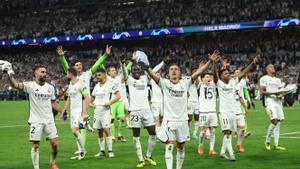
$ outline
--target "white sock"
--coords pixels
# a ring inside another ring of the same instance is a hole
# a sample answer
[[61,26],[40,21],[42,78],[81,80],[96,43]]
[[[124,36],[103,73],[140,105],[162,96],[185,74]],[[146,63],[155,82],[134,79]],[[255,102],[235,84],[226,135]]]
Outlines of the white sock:
[[211,132],[210,141],[210,150],[214,150],[215,140],[215,132]]
[[266,138],[265,143],[270,143],[270,139],[275,127],[277,126],[271,123],[268,128]]
[[204,141],[204,137],[205,133],[204,134],[203,130],[201,130],[199,136],[199,146],[203,146]]
[[274,146],[278,146],[279,144],[280,130],[280,123],[279,121],[274,129]]
[[205,136],[206,135],[209,139],[210,137],[210,131],[208,127],[206,130]]
[[225,135],[226,145],[227,149],[229,153],[229,155],[232,155],[230,156],[234,155],[232,145],[232,136],[231,135],[227,135],[226,137]]
[[77,135],[77,142],[79,146],[79,152],[84,152],[85,151],[83,138],[80,132],[78,130]]
[[[108,149],[108,151],[112,151],[112,137],[110,136],[108,137],[106,137],[106,142]],[[103,140],[103,142],[104,142],[104,141]]]
[[167,169],[173,169],[173,151],[174,145],[172,144],[166,144],[165,151],[165,160]]
[[224,135],[223,138],[222,146],[220,154],[225,154],[227,146],[226,141],[226,135]]
[[182,149],[178,149],[177,147],[177,151],[176,164],[176,169],[181,169],[184,161],[185,155],[185,149],[184,148]]
[[31,153],[32,162],[34,169],[39,169],[39,149],[35,150],[36,149],[32,148]]
[[142,153],[142,149],[140,141],[140,137],[133,137],[133,141],[135,145],[136,151],[139,161],[139,162],[144,161]]
[[98,138],[98,142],[100,151],[105,151],[105,141],[103,137],[102,138]]
[[241,145],[244,138],[245,129],[244,131],[244,129],[240,129],[237,140],[237,145]]
[[199,121],[200,120],[194,122],[194,128],[193,135],[196,135],[198,131],[199,125]]
[[149,135],[147,148],[146,157],[151,157],[152,155],[152,153],[154,149],[154,147],[156,143],[156,136],[154,135]]

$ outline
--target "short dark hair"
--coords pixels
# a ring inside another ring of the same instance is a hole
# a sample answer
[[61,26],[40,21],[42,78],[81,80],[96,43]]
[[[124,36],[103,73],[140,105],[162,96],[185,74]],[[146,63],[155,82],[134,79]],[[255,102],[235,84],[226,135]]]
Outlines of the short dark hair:
[[68,72],[75,76],[77,76],[77,72],[76,69],[71,67],[71,68],[68,69]]
[[229,69],[225,68],[226,69],[221,69],[219,72],[219,76],[220,78],[222,74],[226,71],[230,72]]
[[171,66],[178,66],[179,68],[180,70],[180,68],[179,64],[178,64],[174,62],[173,62],[169,64],[168,65],[168,70],[169,70]]
[[38,69],[41,68],[45,68],[46,69],[48,68],[44,65],[40,64],[36,64],[33,70],[34,72]]
[[208,72],[204,72],[203,74],[202,72],[201,78],[203,78],[207,75],[211,76],[212,75],[214,74]]
[[72,64],[70,65],[75,66],[76,63],[81,62],[80,60],[76,59],[70,63]]
[[104,73],[105,74],[106,73],[105,69],[101,68],[97,69],[96,73]]

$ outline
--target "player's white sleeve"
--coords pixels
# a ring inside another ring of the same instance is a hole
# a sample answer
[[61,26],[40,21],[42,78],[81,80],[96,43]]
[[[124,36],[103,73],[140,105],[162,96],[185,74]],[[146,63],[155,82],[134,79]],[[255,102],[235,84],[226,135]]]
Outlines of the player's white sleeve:
[[51,87],[52,92],[51,97],[52,102],[54,100],[56,100],[55,91],[54,87],[50,85]]
[[115,94],[115,93],[119,91],[118,87],[114,84],[112,84],[111,89],[111,93]]
[[259,85],[262,86],[266,86],[267,84],[266,83],[265,76],[263,76],[259,81]]
[[[95,92],[96,86],[95,86],[92,92],[92,96],[95,96]],[[97,83],[96,85],[98,85]]]
[[188,89],[192,84],[192,78],[190,77],[186,77],[184,80],[185,85]]
[[163,88],[161,87],[165,86],[165,83],[166,79],[161,77],[159,79],[159,84],[158,82],[159,87]]
[[29,94],[31,91],[30,83],[32,82],[23,82],[23,91]]
[[90,79],[91,79],[92,75],[93,74],[91,69],[90,69],[85,72],[87,77]]

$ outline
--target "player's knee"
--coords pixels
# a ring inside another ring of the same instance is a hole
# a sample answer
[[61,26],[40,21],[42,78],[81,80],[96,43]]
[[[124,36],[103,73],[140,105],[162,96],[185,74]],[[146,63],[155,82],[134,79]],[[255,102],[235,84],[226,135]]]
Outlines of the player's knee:
[[272,124],[277,125],[278,121],[278,119],[272,119],[271,122]]
[[32,147],[34,150],[38,150],[39,148],[39,143],[38,142],[34,142],[32,143]]
[[132,128],[133,133],[133,137],[139,137],[140,135],[140,129],[138,128]]
[[184,142],[181,143],[177,142],[176,147],[181,150],[184,148]]

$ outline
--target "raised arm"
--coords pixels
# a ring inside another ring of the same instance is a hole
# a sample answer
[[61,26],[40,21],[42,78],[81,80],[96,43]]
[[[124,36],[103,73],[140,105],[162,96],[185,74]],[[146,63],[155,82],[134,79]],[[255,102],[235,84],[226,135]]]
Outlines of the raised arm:
[[103,64],[107,57],[111,54],[112,46],[106,45],[105,53],[103,55],[99,55],[99,57],[97,61],[95,63],[91,68],[92,73],[95,73],[100,66],[101,65]]
[[197,79],[201,73],[202,74],[205,70],[206,71],[209,65],[213,62],[217,61],[220,57],[220,52],[217,50],[215,50],[212,55],[210,55],[209,59],[203,66],[199,64],[199,67],[196,72],[193,73],[191,77],[193,81]]
[[212,66],[212,70],[214,81],[214,83],[217,83],[219,79],[218,70],[216,64],[216,62],[213,62]]
[[260,55],[256,55],[249,65],[242,71],[238,78],[240,81],[249,71],[250,73],[250,71],[255,64],[256,66],[256,64],[259,60],[260,59]]
[[24,88],[24,87],[23,83],[20,83],[15,79],[14,74],[9,74],[9,77],[8,75],[10,83],[12,87],[19,90],[23,90]]
[[67,74],[67,72],[69,68],[68,62],[67,61],[65,57],[66,50],[65,52],[62,47],[63,46],[58,46],[56,51],[59,56],[59,60],[61,63],[63,67],[65,73]]
[[149,68],[145,70],[147,71],[146,72],[151,79],[153,79],[158,85],[160,78],[160,76],[156,75],[154,71],[150,68]]

